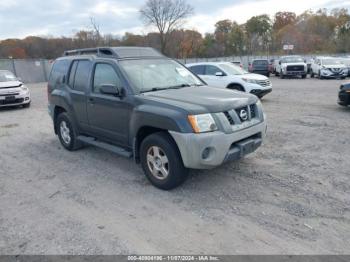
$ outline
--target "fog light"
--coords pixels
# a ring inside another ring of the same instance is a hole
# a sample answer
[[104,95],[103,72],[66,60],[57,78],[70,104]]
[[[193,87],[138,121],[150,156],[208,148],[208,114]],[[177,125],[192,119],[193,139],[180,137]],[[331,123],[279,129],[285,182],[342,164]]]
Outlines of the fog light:
[[25,101],[29,100],[29,97],[27,97],[26,96]]
[[210,150],[211,152],[210,148],[205,148],[202,153],[202,159],[204,159],[204,160],[209,158],[210,154]]

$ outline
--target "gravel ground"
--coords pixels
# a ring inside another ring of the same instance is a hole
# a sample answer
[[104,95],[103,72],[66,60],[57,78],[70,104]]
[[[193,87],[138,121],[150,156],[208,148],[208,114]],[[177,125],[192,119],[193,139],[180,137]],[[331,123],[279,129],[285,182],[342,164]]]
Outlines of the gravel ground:
[[340,80],[283,80],[272,78],[274,89],[263,101],[269,124],[267,140],[259,150],[238,162],[230,163],[211,171],[192,171],[189,180],[181,187],[170,192],[159,191],[148,183],[140,167],[129,160],[97,148],[88,147],[73,153],[63,149],[54,133],[46,108],[47,101],[45,84],[30,85],[33,101],[31,109],[1,109],[0,115],[0,254],[205,254],[349,254],[350,240],[350,138],[350,108],[341,108],[336,102]]

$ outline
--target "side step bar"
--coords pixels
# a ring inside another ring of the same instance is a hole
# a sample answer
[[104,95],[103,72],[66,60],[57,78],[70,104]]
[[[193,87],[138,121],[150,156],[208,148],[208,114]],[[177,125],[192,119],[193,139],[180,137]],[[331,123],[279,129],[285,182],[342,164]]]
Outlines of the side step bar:
[[100,141],[99,141],[93,137],[82,136],[78,136],[77,139],[82,142],[87,144],[92,145],[97,147],[102,148],[109,151],[125,157],[130,158],[132,157],[132,152],[128,151],[121,147],[116,146],[111,144]]

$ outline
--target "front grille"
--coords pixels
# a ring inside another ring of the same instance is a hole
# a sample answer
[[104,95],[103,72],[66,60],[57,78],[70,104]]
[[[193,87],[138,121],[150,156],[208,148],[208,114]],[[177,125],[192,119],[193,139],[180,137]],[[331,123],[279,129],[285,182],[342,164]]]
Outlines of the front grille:
[[21,103],[25,100],[22,98],[17,98],[19,99],[9,100],[0,100],[0,105],[5,105],[16,104]]
[[0,96],[10,96],[19,95],[19,93],[13,93],[9,94],[0,94]]
[[249,120],[249,118],[248,107],[246,106],[247,107],[238,108],[240,109],[235,109],[236,112],[241,121],[241,122],[245,122],[245,121]]
[[256,116],[256,105],[253,104],[249,106],[250,110],[251,118],[255,118]]
[[342,74],[343,72],[344,71],[340,68],[331,68],[330,71],[335,74]]
[[290,65],[292,66],[287,66],[287,71],[304,71],[304,66],[302,65]]
[[[239,119],[241,123],[252,120],[253,119],[258,117],[258,111],[256,104],[252,104],[247,106],[236,109],[234,109],[227,111],[223,112],[230,125],[240,124],[239,123],[237,119],[238,118]],[[235,122],[236,119],[236,124]]]
[[227,112],[224,112],[225,115],[230,124],[230,125],[234,125],[235,124],[233,119],[229,113],[230,112],[225,111]]
[[269,80],[257,80],[257,82],[260,86],[264,87],[272,85],[271,84]]

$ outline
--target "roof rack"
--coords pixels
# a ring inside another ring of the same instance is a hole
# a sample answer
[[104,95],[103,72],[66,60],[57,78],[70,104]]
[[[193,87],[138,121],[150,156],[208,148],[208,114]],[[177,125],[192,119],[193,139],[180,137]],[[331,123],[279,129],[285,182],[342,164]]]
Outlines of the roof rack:
[[106,47],[99,47],[97,48],[89,48],[72,50],[66,51],[64,52],[64,56],[83,55],[89,55],[108,56],[118,56],[113,52],[112,48]]
[[94,55],[104,57],[128,58],[153,57],[164,57],[161,53],[154,49],[149,47],[96,47],[98,48],[93,48],[79,49],[66,51],[64,52],[64,56],[84,55]]

